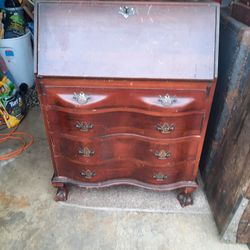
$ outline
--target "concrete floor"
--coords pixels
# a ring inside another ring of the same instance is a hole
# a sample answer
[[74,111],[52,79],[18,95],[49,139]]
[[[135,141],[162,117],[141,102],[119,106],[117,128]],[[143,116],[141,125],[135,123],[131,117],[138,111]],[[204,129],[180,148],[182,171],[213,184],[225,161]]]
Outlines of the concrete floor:
[[[94,191],[73,188],[69,195],[69,200],[64,203],[57,203],[52,200],[56,190],[50,184],[52,169],[48,147],[39,110],[35,107],[21,124],[20,130],[32,132],[36,141],[31,148],[16,159],[0,163],[0,250],[37,249],[51,249],[55,250],[72,249],[110,250],[114,249],[121,250],[147,249],[168,250],[248,250],[247,246],[222,243],[219,239],[213,219],[202,189],[195,194],[195,202],[194,206],[182,209],[176,201],[174,192],[164,193],[157,193],[141,189],[120,187]],[[0,150],[7,152],[12,144],[4,144]]]

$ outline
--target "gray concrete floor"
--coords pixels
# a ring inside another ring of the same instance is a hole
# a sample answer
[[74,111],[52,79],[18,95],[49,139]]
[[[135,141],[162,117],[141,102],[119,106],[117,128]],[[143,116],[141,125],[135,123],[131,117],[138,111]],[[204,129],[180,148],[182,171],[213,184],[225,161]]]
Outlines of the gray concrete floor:
[[[69,195],[69,200],[64,203],[57,203],[52,200],[56,190],[49,184],[53,172],[51,164],[49,151],[44,132],[42,119],[38,108],[34,108],[20,125],[20,130],[31,132],[35,138],[35,143],[30,149],[17,158],[4,162],[0,162],[0,250],[33,249],[57,249],[64,250],[73,249],[110,250],[114,249],[121,250],[147,249],[168,250],[177,250],[181,249],[190,250],[244,250],[249,249],[244,245],[236,245],[224,243],[220,241],[212,216],[203,192],[200,188],[196,194],[194,207],[181,208],[176,201],[175,192],[161,193],[148,191],[141,189],[120,187],[101,190],[88,190],[73,188]],[[0,147],[1,152],[7,152],[12,144],[5,144]]]

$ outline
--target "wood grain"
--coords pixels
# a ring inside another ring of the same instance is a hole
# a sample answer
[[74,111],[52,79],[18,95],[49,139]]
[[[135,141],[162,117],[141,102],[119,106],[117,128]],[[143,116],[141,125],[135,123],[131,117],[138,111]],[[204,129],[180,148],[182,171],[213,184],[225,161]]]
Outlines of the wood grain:
[[246,85],[247,90],[242,92],[242,98],[239,98],[236,106],[231,118],[225,131],[224,138],[218,149],[217,155],[213,162],[214,165],[207,178],[205,187],[208,198],[209,199],[211,208],[216,215],[215,217],[219,230],[222,232],[227,225],[229,217],[230,218],[241,195],[246,193],[250,183],[250,151],[249,142],[250,120],[250,114],[249,110],[250,102],[250,88]]
[[245,210],[240,222],[237,233],[237,242],[239,242],[243,244],[249,244],[250,242],[250,203],[249,201],[248,205]]
[[[58,3],[49,1],[39,4],[37,16],[38,29],[37,50],[37,63],[36,72],[42,76],[57,76],[62,77],[69,76],[73,77],[140,78],[175,79],[201,79],[212,80],[217,77],[218,29],[217,23],[219,18],[219,5],[212,3],[193,3],[143,2],[137,1],[125,3],[135,9],[135,14],[126,19],[119,13],[124,4],[118,1],[97,1],[95,5],[89,1],[74,2],[66,1]],[[68,10],[74,14],[69,15]],[[71,32],[74,27],[75,32]]]
[[[75,86],[73,89],[68,87],[50,87],[45,88],[46,95],[48,104],[51,105],[68,108],[72,108],[76,109],[75,112],[86,110],[96,112],[104,109],[127,108],[163,112],[172,112],[170,113],[199,110],[197,111],[204,110],[207,100],[207,90],[205,85],[203,90],[181,89],[176,88],[174,89],[168,89],[167,87],[163,89],[152,89],[151,91],[140,89],[135,89],[131,90],[125,89],[120,90],[102,87],[100,88],[94,88],[88,87],[80,88]],[[75,93],[77,94],[84,93],[89,96],[89,100],[84,104],[79,104],[74,98]],[[169,105],[164,105],[160,100],[160,96],[164,97],[164,96],[168,95],[176,101]]]
[[[112,159],[135,159],[140,161],[143,163],[147,163],[156,166],[165,166],[170,163],[174,162],[176,163],[188,160],[195,160],[198,148],[199,138],[192,137],[194,138],[171,140],[159,140],[148,138],[149,137],[133,136],[125,133],[123,134],[116,134],[108,136],[84,138],[86,137],[77,138],[69,136],[61,137],[57,135],[52,135],[52,139],[55,155],[61,155],[80,162],[93,165],[108,161]],[[84,148],[88,148],[89,150],[94,151],[94,155],[89,157],[85,157],[80,153]],[[155,154],[158,152],[163,151],[170,154],[166,159],[159,159]]]
[[[136,180],[146,183],[151,184],[160,185],[173,183],[181,181],[195,181],[195,178],[192,174],[193,162],[188,162],[176,164],[164,167],[155,167],[154,165],[142,163],[142,162],[134,160],[122,160],[116,159],[111,162],[93,165],[79,163],[78,161],[73,161],[63,157],[55,157],[56,162],[60,167],[58,174],[58,176],[67,177],[74,180],[84,182],[94,182],[96,183],[109,180],[115,179],[118,181],[123,178],[127,179]],[[86,178],[80,174],[89,170],[96,175],[91,178]],[[158,174],[162,174],[167,177],[163,180],[157,180],[154,176]]]
[[[54,2],[37,2],[35,45],[35,69],[40,100],[52,154],[54,169],[53,185],[59,188],[55,200],[67,200],[67,186],[71,184],[83,187],[101,187],[124,184],[138,186],[156,190],[182,189],[178,198],[182,206],[193,204],[191,195],[197,187],[196,178],[217,77],[218,31],[219,5],[212,3],[179,3],[157,2],[125,2],[135,8],[135,14],[126,19],[120,12],[121,2],[109,1],[98,1],[94,3],[89,1],[73,2],[64,1]],[[84,99],[82,103],[78,99],[80,93],[85,93]],[[88,123],[88,129],[83,129],[78,123]],[[157,129],[164,125],[165,129]]]
[[[58,110],[54,108],[48,108],[47,114],[50,120],[54,122],[49,123],[49,130],[54,133],[63,134],[70,134],[74,136],[85,137],[91,137],[102,136],[111,134],[124,133],[134,134],[144,136],[162,139],[176,138],[179,137],[196,136],[200,135],[203,126],[204,116],[205,116],[203,112],[191,112],[177,113],[173,115],[168,115],[164,113],[160,113],[152,112],[154,113],[136,112],[122,111],[109,112],[109,110],[102,110],[102,112],[97,114],[96,113],[75,112],[73,113],[71,109],[69,110],[62,109]],[[165,123],[174,128],[168,132],[163,132],[158,130],[159,126],[156,125],[164,126]],[[78,124],[91,124],[93,128],[89,128],[87,131],[79,128]]]
[[[50,78],[39,78],[37,85],[42,102],[41,106],[47,120],[46,122],[53,154],[55,174],[52,183],[60,188],[58,194],[62,194],[63,199],[67,198],[66,184],[74,184],[85,187],[93,187],[115,185],[124,183],[152,189],[154,185],[156,190],[170,190],[174,188],[182,188],[180,201],[183,206],[192,204],[191,194],[196,188],[195,179],[197,175],[199,161],[215,86],[215,82],[171,81],[149,81],[133,80],[133,82],[123,80],[87,79]],[[187,103],[180,102],[179,106],[175,103],[170,107],[164,107],[158,102],[152,103],[146,98],[155,98],[162,92],[175,95],[178,101],[187,98],[191,101]],[[89,93],[99,97],[92,102],[82,105],[78,105],[72,101],[73,92],[85,89]],[[175,123],[175,130],[167,134],[163,134],[156,130],[155,123],[168,123]],[[86,159],[78,155],[79,149],[86,147],[95,151],[95,156]],[[77,128],[75,123],[79,121],[92,123],[93,127],[84,133]],[[164,160],[159,160],[153,154],[162,150],[166,152],[171,151],[171,157]],[[99,173],[89,180],[80,175],[87,171]],[[154,177],[169,176],[159,183]],[[63,188],[59,185],[60,181],[64,184]],[[138,174],[146,169],[145,174]],[[62,198],[57,195],[56,200]],[[103,95],[103,99],[97,99]]]

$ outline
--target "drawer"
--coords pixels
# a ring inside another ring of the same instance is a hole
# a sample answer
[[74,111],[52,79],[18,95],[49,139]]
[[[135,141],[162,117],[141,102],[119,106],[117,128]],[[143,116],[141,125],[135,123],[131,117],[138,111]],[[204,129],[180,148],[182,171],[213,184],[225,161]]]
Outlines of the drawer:
[[150,184],[157,184],[155,185],[168,184],[173,183],[181,181],[194,181],[193,171],[194,167],[195,166],[193,162],[188,162],[177,164],[170,165],[163,168],[161,167],[156,167],[152,165],[143,163],[133,160],[115,160],[111,162],[98,164],[93,166],[93,165],[84,164],[72,161],[62,157],[57,157],[55,160],[57,168],[58,176],[70,178],[70,179],[82,182],[91,182],[89,183],[101,182],[116,179],[133,179],[144,182]]
[[163,116],[162,114],[155,115],[149,114],[146,112],[106,112],[90,114],[76,113],[72,110],[68,111],[60,110],[48,110],[49,126],[50,131],[59,134],[66,134],[76,136],[81,138],[97,136],[101,136],[120,133],[127,133],[162,139],[167,138],[185,137],[187,136],[200,135],[203,124],[204,113],[200,112],[183,113],[173,114],[172,116],[168,115]]
[[119,109],[125,110],[126,109],[135,109],[151,111],[166,112],[179,112],[197,110],[204,110],[208,99],[206,93],[206,89],[204,84],[204,89],[178,89],[178,83],[176,88],[170,89],[166,88],[162,89],[119,89],[101,88],[63,87],[52,87],[48,86],[44,88],[47,96],[47,103],[50,105],[55,105],[60,107],[81,109],[87,111],[91,111],[95,112],[99,110],[108,109],[116,110]]
[[86,138],[76,141],[74,139],[70,138],[52,136],[55,154],[58,155],[62,155],[70,159],[80,162],[91,164],[98,164],[111,161],[115,159],[128,160],[133,159],[145,163],[149,162],[155,165],[164,166],[172,162],[179,162],[189,160],[195,160],[199,142],[199,139],[195,138],[192,140],[188,139],[184,140],[158,140],[124,134],[124,135],[119,134],[119,135],[108,136],[91,138],[91,139]]

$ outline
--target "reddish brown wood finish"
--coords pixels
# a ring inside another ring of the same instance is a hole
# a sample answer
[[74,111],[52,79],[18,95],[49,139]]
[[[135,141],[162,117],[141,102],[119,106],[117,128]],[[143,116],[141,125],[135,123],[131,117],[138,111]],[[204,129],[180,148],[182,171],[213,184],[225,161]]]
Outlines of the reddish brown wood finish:
[[144,79],[127,79],[107,78],[109,79],[103,78],[90,78],[62,77],[64,78],[53,76],[55,77],[45,77],[47,76],[39,77],[37,75],[37,78],[41,79],[42,86],[42,91],[45,92],[45,87],[59,88],[66,87],[72,88],[76,87],[87,88],[115,89],[145,89],[143,90],[152,89],[182,89],[205,90],[208,84],[212,84],[213,80],[205,81],[207,80],[195,80],[197,81],[189,80],[176,80]]
[[194,192],[195,188],[189,187],[185,187],[187,188],[183,188],[182,191],[178,194],[177,198],[179,201],[181,206],[184,207],[188,205],[192,205],[193,204],[192,193]]
[[[214,79],[217,75],[217,61],[219,5],[212,3],[193,3],[161,1],[97,1],[70,1],[43,1],[37,4],[36,20],[38,25],[37,31],[39,36],[37,38],[35,71],[38,75],[47,76],[73,77],[140,78],[171,79]],[[120,14],[124,6],[134,9],[134,13],[127,18]]]
[[[158,112],[146,112],[141,110],[136,112],[126,111],[117,111],[111,112],[103,111],[97,114],[84,111],[79,112],[77,109],[66,109],[48,108],[47,114],[50,120],[54,122],[49,124],[49,130],[54,133],[61,134],[68,134],[79,137],[86,137],[103,136],[108,134],[127,133],[156,138],[161,139],[177,138],[178,137],[197,136],[201,133],[205,116],[205,112],[187,112],[171,114],[172,115]],[[172,125],[173,129],[170,132],[158,131],[159,126],[164,126],[164,124]],[[93,125],[89,128],[83,129],[78,125],[84,125],[88,124]]]
[[[52,182],[59,190],[55,200],[64,200],[67,196],[67,185],[72,184],[84,187],[100,187],[123,184],[129,184],[157,190],[170,190],[178,188],[183,188],[178,198],[182,206],[193,204],[191,194],[196,188],[195,179],[197,175],[199,161],[209,115],[214,90],[215,82],[167,81],[158,81],[154,80],[136,81],[93,79],[80,79],[42,78],[37,84],[49,139],[51,143],[55,172]],[[83,90],[92,97],[86,104],[77,104],[73,98],[74,92],[81,92]],[[158,100],[159,95],[176,95],[177,101],[165,107]],[[174,124],[174,129],[164,134],[156,128],[157,124],[165,124]],[[92,126],[82,132],[81,127],[77,126],[78,122],[91,124]],[[81,155],[84,148],[94,152],[94,154],[88,157]],[[158,159],[160,150],[170,154],[164,159]],[[184,98],[189,102],[183,102]]]
[[68,189],[66,185],[64,184],[59,185],[60,183],[54,183],[53,185],[58,188],[57,191],[57,192],[54,199],[56,200],[54,201],[66,201],[67,199],[68,193]]
[[74,161],[61,157],[55,157],[56,163],[60,167],[58,171],[58,176],[62,177],[66,177],[77,181],[89,183],[96,183],[98,186],[98,182],[108,181],[115,179],[119,182],[119,179],[134,179],[145,183],[157,185],[171,184],[176,182],[187,181],[194,181],[196,177],[192,175],[192,171],[194,162],[187,162],[169,165],[162,167],[157,167],[149,163],[144,163],[139,161],[133,160],[125,160],[115,159],[106,163],[92,165],[88,164],[79,163],[78,161]]
[[[181,188],[183,192],[179,197],[182,205],[192,204],[191,194],[197,186],[195,182],[217,75],[219,11],[219,5],[211,3],[178,3],[143,1],[126,2],[127,8],[123,2],[107,1],[98,1],[94,3],[90,1],[63,1],[53,2],[44,0],[36,3],[35,70],[38,78],[37,85],[46,127],[51,149],[55,172],[52,181],[53,185],[60,188],[55,200],[65,200],[67,196],[67,185],[72,184],[85,187],[99,187],[124,184],[134,185],[157,190],[169,190]],[[73,15],[68,16],[69,8]]]
[[[196,110],[201,111],[205,109],[207,98],[207,92],[206,85],[204,85],[204,89],[200,90],[192,89],[178,89],[178,85],[173,89],[166,87],[162,89],[153,89],[149,90],[141,89],[115,89],[100,87],[102,88],[80,87],[76,87],[72,88],[68,87],[58,87],[54,88],[50,86],[45,88],[46,95],[48,104],[60,107],[75,109],[75,112],[83,111],[89,111],[98,113],[104,110],[111,110],[115,111],[127,108],[128,110],[135,111],[140,110],[169,113],[177,112],[192,111]],[[74,94],[84,93],[90,96],[86,104],[79,104],[74,98]],[[169,95],[170,97],[175,98],[175,102],[171,105],[165,107],[160,100],[160,96],[164,97],[165,95]]]
[[[154,166],[164,166],[170,163],[176,162],[175,163],[188,160],[196,160],[199,138],[182,139],[172,140],[157,140],[146,137],[135,136],[123,133],[125,134],[118,134],[107,136],[86,138],[82,137],[82,139],[69,136],[65,138],[60,138],[54,134],[52,137],[55,155],[61,155],[80,162],[92,165],[98,164],[116,159],[129,160],[134,159],[146,164],[150,163]],[[89,156],[85,156],[81,153],[85,147],[94,153]],[[163,155],[161,158],[159,154],[162,150]],[[169,154],[164,156],[164,152]]]

